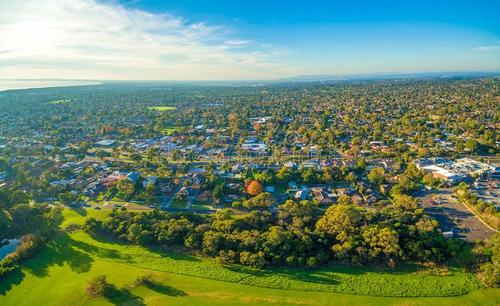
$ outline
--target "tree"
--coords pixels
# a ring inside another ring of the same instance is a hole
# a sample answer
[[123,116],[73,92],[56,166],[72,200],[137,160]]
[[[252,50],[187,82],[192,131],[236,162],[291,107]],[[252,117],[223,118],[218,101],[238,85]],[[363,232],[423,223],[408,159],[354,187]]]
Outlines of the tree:
[[63,203],[64,204],[69,204],[75,200],[76,200],[76,195],[70,192],[61,192],[63,193],[59,193],[58,196],[59,201]]
[[427,186],[434,186],[437,181],[438,180],[435,180],[432,174],[433,173],[428,173],[426,174],[425,174],[422,180],[423,183]]
[[263,268],[266,264],[266,261],[264,257],[264,253],[261,251],[254,253],[246,251],[244,251],[240,253],[240,262],[241,264],[259,268]]
[[263,187],[261,183],[255,180],[254,180],[248,185],[247,190],[248,194],[252,195],[250,196],[255,196],[263,192]]
[[274,180],[274,174],[269,171],[262,171],[264,172],[256,173],[254,176],[257,181],[267,184],[270,183]]
[[11,173],[10,172],[12,171],[12,167],[9,164],[5,158],[0,157],[0,173],[3,172]]
[[417,180],[410,177],[406,175],[403,175],[399,177],[398,184],[400,188],[400,191],[408,193],[418,189],[419,184]]
[[260,209],[266,209],[270,207],[275,204],[275,200],[272,195],[272,194],[266,192],[264,193],[260,193],[254,197],[254,198],[249,201],[245,201],[243,205],[245,207],[251,209],[257,208]]
[[289,168],[287,167],[283,167],[277,172],[276,177],[280,180],[285,181],[290,178],[291,174]]
[[337,202],[340,205],[352,205],[353,203],[351,197],[347,195],[342,195],[338,197]]
[[400,250],[399,243],[398,233],[394,230],[388,227],[380,228],[376,225],[366,227],[363,232],[363,238],[369,249],[368,254],[373,258],[377,258],[381,253],[385,254],[387,259],[392,255],[397,255]]
[[102,230],[102,221],[100,221],[92,217],[86,219],[85,223],[82,228],[84,231],[92,236],[94,236],[101,232]]
[[109,157],[112,155],[108,152],[103,150],[99,150],[95,153],[96,155],[99,159],[104,159],[105,157]]
[[222,183],[220,184],[215,186],[213,193],[213,198],[217,201],[215,202],[220,203],[224,195],[225,189],[224,183]]
[[146,198],[148,203],[154,202],[155,200],[155,190],[156,188],[154,183],[152,182],[148,182],[145,187]]
[[304,183],[311,183],[313,182],[315,178],[315,174],[313,170],[310,168],[304,168],[302,171],[301,175]]
[[136,162],[141,161],[142,159],[142,155],[141,155],[137,153],[134,153],[130,155],[130,159]]
[[107,279],[105,275],[100,275],[90,280],[86,289],[87,295],[92,298],[96,298],[101,296],[105,296],[107,292],[111,289],[112,285],[107,282]]
[[407,195],[401,194],[402,195],[397,195],[394,199],[394,206],[398,208],[402,208],[406,210],[415,210],[417,207],[417,201],[416,199],[412,197]]
[[406,177],[413,181],[419,181],[421,180],[423,176],[423,172],[419,169],[417,167],[415,164],[412,163],[408,165],[408,166],[404,173]]
[[346,180],[352,184],[350,185],[354,185],[355,184],[357,180],[357,176],[352,172],[349,172],[347,176],[346,175]]
[[359,159],[357,163],[356,168],[358,171],[362,171],[366,170],[367,166],[366,159],[362,157],[362,158]]
[[135,193],[135,187],[133,183],[129,180],[125,178],[120,180],[117,185],[118,190],[123,193],[128,197],[129,197]]
[[368,175],[368,178],[370,182],[378,186],[379,186],[385,182],[385,172],[383,168],[381,167],[376,167],[371,169]]
[[495,234],[484,246],[479,248],[478,253],[486,257],[488,260],[480,266],[479,273],[479,277],[485,286],[490,287],[500,287],[500,234]]
[[279,205],[278,210],[278,216],[279,224],[286,227],[290,229],[297,230],[301,229],[315,221],[314,218],[316,213],[318,209],[318,205],[314,202],[306,200],[301,202],[297,203],[292,200],[288,200],[283,204]]
[[316,222],[316,230],[319,234],[328,235],[334,238],[332,247],[331,248],[335,255],[340,258],[344,258],[350,252],[355,248],[355,243],[359,234],[359,227],[363,219],[363,217],[359,209],[351,205],[332,205],[327,210],[323,216]]
[[358,146],[362,144],[362,141],[361,137],[357,136],[356,136],[352,138],[351,142],[352,146]]
[[222,233],[211,230],[206,232],[203,235],[202,245],[202,249],[205,254],[212,255],[216,255],[223,245],[224,241],[224,237],[223,237]]
[[480,145],[478,141],[474,139],[470,138],[465,142],[465,148],[469,149],[472,152],[477,152],[479,149]]
[[7,214],[1,207],[0,210],[0,232],[2,232],[6,230],[10,224],[10,220],[8,215]]
[[11,193],[10,198],[11,202],[15,204],[28,203],[29,199],[29,198],[25,191],[21,190],[17,190]]
[[464,182],[460,182],[458,186],[458,189],[463,191],[467,191],[469,190],[469,186],[468,184]]
[[142,231],[141,225],[136,223],[134,223],[128,228],[127,233],[127,240],[131,242],[138,243],[140,234]]

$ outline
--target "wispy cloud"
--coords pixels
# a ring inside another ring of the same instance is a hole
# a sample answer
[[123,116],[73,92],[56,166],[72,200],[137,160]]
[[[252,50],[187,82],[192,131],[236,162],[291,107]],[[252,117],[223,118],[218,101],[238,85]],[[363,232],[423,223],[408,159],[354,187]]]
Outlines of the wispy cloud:
[[202,22],[191,22],[179,16],[168,14],[154,14],[110,3],[103,3],[92,0],[36,0],[16,1],[0,0],[0,75],[9,78],[80,78],[103,79],[232,79],[269,78],[292,73],[280,60],[283,54],[282,50],[233,36],[233,31],[223,26],[206,24]]
[[478,46],[474,48],[473,47],[473,51],[482,52],[487,52],[500,51],[500,45],[491,45],[489,46]]

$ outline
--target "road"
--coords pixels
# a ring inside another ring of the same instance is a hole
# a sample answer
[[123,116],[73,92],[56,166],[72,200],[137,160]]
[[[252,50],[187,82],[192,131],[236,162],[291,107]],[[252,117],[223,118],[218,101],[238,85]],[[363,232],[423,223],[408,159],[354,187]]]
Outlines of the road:
[[184,178],[181,178],[179,183],[173,191],[167,196],[163,196],[161,202],[160,209],[165,210],[169,209],[175,196],[183,186]]
[[128,202],[122,201],[106,201],[101,205],[97,205],[102,209],[108,209],[119,208],[113,206],[116,204],[120,205],[120,207],[124,207],[128,209],[129,210],[142,211],[146,211],[151,210],[151,208],[147,206],[135,203]]
[[480,219],[468,210],[466,206],[458,201],[453,195],[453,189],[442,189],[429,191],[419,196],[420,202],[426,213],[439,221],[442,232],[454,230],[455,234],[455,237],[462,238],[467,241],[486,240],[490,238],[495,232],[482,223]]

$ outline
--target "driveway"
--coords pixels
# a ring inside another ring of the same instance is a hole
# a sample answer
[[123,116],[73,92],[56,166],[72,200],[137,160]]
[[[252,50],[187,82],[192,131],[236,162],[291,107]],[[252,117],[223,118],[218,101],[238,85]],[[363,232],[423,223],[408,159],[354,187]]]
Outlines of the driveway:
[[175,188],[170,194],[171,195],[163,196],[161,199],[160,209],[165,210],[169,209],[171,205],[174,198],[179,191],[182,187],[183,186],[184,178],[182,178],[179,183]]

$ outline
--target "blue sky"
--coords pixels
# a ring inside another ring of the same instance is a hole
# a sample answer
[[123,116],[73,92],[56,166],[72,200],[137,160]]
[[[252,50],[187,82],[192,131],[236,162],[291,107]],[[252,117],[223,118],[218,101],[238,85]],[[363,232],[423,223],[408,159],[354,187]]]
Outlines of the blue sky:
[[225,24],[245,38],[279,46],[287,49],[290,62],[314,73],[357,73],[456,70],[498,70],[500,66],[500,1],[313,1],[230,1],[208,0],[158,1],[143,0],[123,3],[158,13],[168,11],[199,21]]
[[312,74],[332,74],[336,75],[419,72],[474,71],[500,71],[500,1],[280,1],[164,0],[160,1],[146,0],[25,0],[20,4],[13,1],[0,0],[0,35],[8,38],[8,44],[0,45],[0,73],[21,78],[25,76],[100,79],[267,79]]

